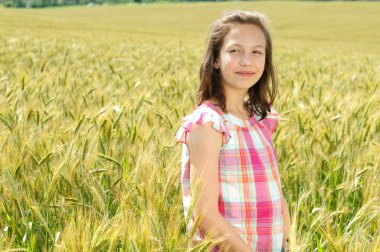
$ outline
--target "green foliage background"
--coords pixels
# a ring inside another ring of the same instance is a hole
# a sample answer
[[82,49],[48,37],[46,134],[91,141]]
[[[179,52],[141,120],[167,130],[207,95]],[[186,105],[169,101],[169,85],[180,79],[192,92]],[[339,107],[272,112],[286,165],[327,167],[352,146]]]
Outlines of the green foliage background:
[[[134,3],[168,3],[191,2],[208,2],[205,0],[0,0],[0,3],[7,7],[28,8],[33,8],[56,7],[60,6],[83,5],[87,5],[92,6],[97,5],[122,4],[129,3],[127,4]],[[219,2],[225,0],[214,0],[214,2]],[[365,1],[367,0],[352,0],[354,1]],[[330,0],[321,0],[324,1],[332,1]],[[304,1],[310,1],[308,0],[301,0]],[[213,1],[208,1],[209,3]],[[347,0],[342,0],[345,1]]]
[[[276,61],[280,83],[276,108],[282,117],[274,140],[279,159],[283,189],[290,206],[293,219],[292,236],[293,251],[377,251],[380,246],[380,190],[379,186],[380,150],[379,33],[378,29],[380,6],[376,3],[268,2],[231,3],[154,4],[149,5],[74,7],[27,10],[0,8],[0,246],[1,250],[50,251],[187,251],[190,237],[185,231],[180,184],[180,148],[173,139],[183,116],[191,112],[198,83],[198,70],[203,51],[204,39],[211,21],[220,16],[222,10],[239,8],[262,11],[271,19]],[[206,241],[192,251],[205,251],[211,244]]]
[[137,3],[152,3],[169,2],[173,3],[184,2],[192,2],[196,1],[201,2],[206,0],[0,0],[0,3],[7,7],[28,8],[33,8],[56,7],[60,6],[83,5],[91,5],[89,6],[97,5],[101,5],[106,4],[104,5],[114,4]]

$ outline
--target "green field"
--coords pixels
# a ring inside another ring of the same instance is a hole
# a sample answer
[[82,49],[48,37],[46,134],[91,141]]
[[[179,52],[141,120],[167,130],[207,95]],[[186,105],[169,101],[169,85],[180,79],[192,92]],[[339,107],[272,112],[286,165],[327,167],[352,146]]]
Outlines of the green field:
[[[180,183],[181,149],[173,139],[183,116],[191,112],[198,84],[198,71],[209,24],[226,9],[245,9],[263,11],[271,20],[276,64],[279,78],[279,95],[275,105],[282,118],[274,139],[279,161],[283,190],[289,204],[293,221],[291,240],[295,251],[380,251],[380,29],[380,4],[375,2],[229,2],[75,7],[36,9],[0,9],[0,250],[29,251],[187,251],[190,238],[185,232]],[[210,244],[206,241],[192,251],[206,251]]]

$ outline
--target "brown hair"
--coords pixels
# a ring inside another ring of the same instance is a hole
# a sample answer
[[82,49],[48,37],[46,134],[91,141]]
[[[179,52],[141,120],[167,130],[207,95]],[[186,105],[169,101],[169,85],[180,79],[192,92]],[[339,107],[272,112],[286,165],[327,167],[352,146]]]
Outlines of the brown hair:
[[214,68],[214,64],[219,56],[225,37],[231,29],[231,25],[240,24],[251,24],[255,25],[261,29],[264,35],[266,41],[265,64],[263,74],[256,84],[249,88],[247,93],[248,99],[245,104],[251,116],[254,114],[261,115],[261,119],[265,118],[270,108],[274,101],[277,93],[277,82],[276,71],[272,62],[272,42],[268,27],[268,19],[263,13],[236,10],[225,12],[223,16],[212,24],[211,28],[208,35],[205,54],[200,69],[200,84],[197,97],[197,107],[206,100],[214,97],[218,102],[218,106],[226,113],[226,100],[222,88],[220,80],[220,70]]

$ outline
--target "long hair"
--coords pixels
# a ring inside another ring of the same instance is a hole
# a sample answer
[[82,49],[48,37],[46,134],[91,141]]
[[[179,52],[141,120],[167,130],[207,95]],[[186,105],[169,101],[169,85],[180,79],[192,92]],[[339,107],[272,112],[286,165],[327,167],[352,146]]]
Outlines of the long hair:
[[214,64],[218,58],[223,45],[224,39],[231,29],[231,25],[242,24],[251,24],[260,28],[264,35],[266,43],[265,50],[265,62],[263,74],[256,84],[249,88],[247,94],[248,98],[245,104],[251,116],[254,114],[261,115],[261,119],[265,118],[273,103],[277,94],[277,80],[276,71],[272,61],[272,42],[268,26],[268,19],[263,13],[235,10],[225,12],[223,16],[214,22],[210,28],[206,42],[206,51],[200,69],[200,84],[197,96],[197,107],[207,99],[214,98],[218,101],[218,105],[226,114],[226,99],[221,85],[220,70],[214,68]]

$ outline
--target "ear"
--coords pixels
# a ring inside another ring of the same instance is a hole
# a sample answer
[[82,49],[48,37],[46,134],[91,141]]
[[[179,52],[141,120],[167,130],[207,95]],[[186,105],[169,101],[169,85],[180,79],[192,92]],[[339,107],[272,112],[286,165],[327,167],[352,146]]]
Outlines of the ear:
[[219,69],[220,65],[219,67],[219,62],[216,60],[213,66],[214,66],[215,69]]

